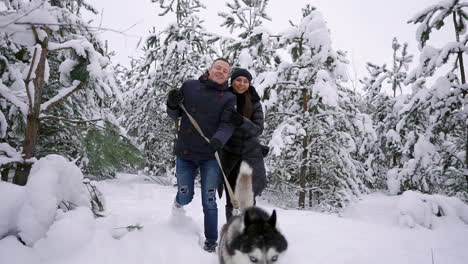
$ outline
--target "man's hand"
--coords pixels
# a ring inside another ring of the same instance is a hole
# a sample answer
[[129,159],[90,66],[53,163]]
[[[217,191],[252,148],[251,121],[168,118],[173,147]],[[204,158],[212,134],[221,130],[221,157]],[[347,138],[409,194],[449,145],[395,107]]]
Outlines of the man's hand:
[[219,152],[222,148],[222,144],[218,139],[214,138],[213,137],[210,141],[209,145],[210,149],[213,153],[215,152]]
[[244,121],[244,117],[236,111],[234,109],[231,113],[230,120],[231,123],[238,127],[242,125]]
[[182,93],[179,89],[173,89],[175,90],[171,90],[168,94],[167,101],[167,106],[172,109],[176,109],[178,108],[180,103],[183,101],[184,97]]

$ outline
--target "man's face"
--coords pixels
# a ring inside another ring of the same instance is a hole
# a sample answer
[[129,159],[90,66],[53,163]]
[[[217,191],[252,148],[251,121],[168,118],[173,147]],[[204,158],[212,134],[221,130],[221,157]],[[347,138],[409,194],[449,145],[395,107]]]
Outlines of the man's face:
[[208,69],[209,74],[208,78],[215,82],[219,84],[223,84],[227,81],[229,76],[230,66],[227,62],[220,60],[216,60],[211,66],[209,70]]

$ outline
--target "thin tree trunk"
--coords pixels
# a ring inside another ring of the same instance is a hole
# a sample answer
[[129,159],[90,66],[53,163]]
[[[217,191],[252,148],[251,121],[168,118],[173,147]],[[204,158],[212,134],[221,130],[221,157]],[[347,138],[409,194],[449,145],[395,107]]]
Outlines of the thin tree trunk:
[[[34,91],[33,105],[29,109],[25,131],[25,134],[23,144],[23,156],[25,160],[32,158],[34,156],[36,147],[40,122],[39,116],[40,114],[40,108],[42,101],[42,94],[45,83],[45,72],[48,40],[48,39],[47,37],[40,43],[42,49],[38,64],[35,73],[35,78],[33,79]],[[20,185],[25,185],[27,182],[28,176],[32,165],[28,163],[18,164],[13,181],[13,183]]]
[[[309,203],[308,201],[308,206],[310,209],[313,205],[313,195],[312,190],[313,189],[309,188],[308,193]],[[308,184],[309,182],[308,186],[310,187],[312,182],[312,176],[311,178],[312,173],[312,170],[309,166],[307,176],[308,176],[307,179]]]
[[9,178],[9,176],[8,178],[9,174],[10,168],[6,166],[2,166],[1,171],[1,180],[8,182]]
[[305,198],[306,194],[305,190],[306,184],[306,176],[307,166],[306,161],[307,163],[308,152],[307,147],[308,143],[307,136],[304,136],[302,144],[303,148],[302,158],[300,172],[300,177],[299,181],[301,189],[299,193],[299,207],[301,208],[305,208]]
[[31,164],[24,163],[22,164],[18,164],[13,180],[13,183],[18,185],[22,185],[22,186],[26,185],[29,174],[31,168]]
[[[29,113],[27,117],[27,123],[25,133],[25,137],[23,145],[23,154],[25,159],[29,159],[29,158],[33,157],[37,141],[39,125],[39,115],[34,115],[33,113]],[[28,176],[31,168],[31,164],[25,163],[21,163],[23,164],[18,164],[18,166],[14,176],[13,183],[20,185],[25,185],[27,182]]]
[[313,193],[312,189],[309,189],[309,208],[312,208],[313,204]]
[[[392,43],[393,53],[393,74],[392,78],[393,80],[392,85],[393,95],[394,99],[396,97],[396,93],[397,83],[395,74],[397,71],[397,46],[394,46]],[[394,41],[396,41],[396,38],[394,38]]]
[[[303,139],[302,146],[302,150],[303,150],[302,154],[299,183],[301,188],[300,192],[299,193],[299,200],[298,204],[299,208],[305,208],[305,200],[306,192],[305,194],[306,180],[307,162],[308,152],[307,148],[308,144],[308,139],[307,134],[306,134]],[[307,112],[307,89],[302,89],[302,97],[304,109],[304,113]]]
[[[463,57],[463,53],[464,52],[460,51],[458,53],[458,61],[460,69],[461,83],[464,84],[466,83],[465,73],[464,68]],[[460,40],[459,33],[457,30],[458,27],[456,19],[456,14],[457,13],[453,12],[453,19],[455,30],[456,37],[456,41],[459,42]],[[464,94],[465,96],[465,93]]]

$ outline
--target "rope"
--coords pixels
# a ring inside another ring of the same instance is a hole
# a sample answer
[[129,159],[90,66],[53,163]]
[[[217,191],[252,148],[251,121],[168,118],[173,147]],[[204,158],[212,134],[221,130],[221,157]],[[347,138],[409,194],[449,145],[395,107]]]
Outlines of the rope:
[[[214,154],[222,173],[224,178],[224,181],[226,185],[228,192],[229,197],[230,195],[232,205],[233,205],[234,210],[233,214],[236,215],[238,214],[239,210],[238,202],[235,197],[232,189],[222,167],[219,155],[217,151]],[[182,103],[178,104],[186,114],[191,122],[192,124],[201,136],[210,144],[210,140],[206,137],[198,124],[195,119],[191,116]]]

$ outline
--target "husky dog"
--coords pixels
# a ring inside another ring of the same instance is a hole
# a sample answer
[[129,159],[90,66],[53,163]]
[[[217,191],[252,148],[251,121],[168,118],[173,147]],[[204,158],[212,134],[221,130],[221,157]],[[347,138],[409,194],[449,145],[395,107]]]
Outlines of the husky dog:
[[265,264],[278,263],[280,258],[285,252],[287,248],[287,242],[285,238],[276,228],[276,210],[270,215],[262,209],[254,206],[254,198],[252,186],[252,169],[246,162],[242,162],[235,189],[235,197],[239,203],[240,215],[234,216],[223,226],[221,233],[220,244],[218,250],[219,260],[220,264],[243,264],[252,263]]

